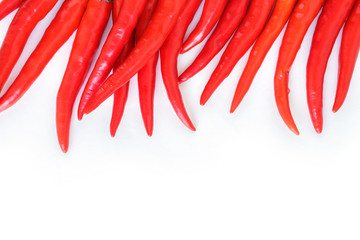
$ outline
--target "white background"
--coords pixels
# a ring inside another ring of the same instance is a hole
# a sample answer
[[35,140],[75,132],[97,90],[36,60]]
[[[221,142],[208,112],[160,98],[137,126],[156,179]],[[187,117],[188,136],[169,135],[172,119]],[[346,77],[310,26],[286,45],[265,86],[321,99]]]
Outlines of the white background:
[[[198,131],[194,133],[185,128],[177,118],[169,103],[160,77],[158,78],[155,100],[155,121],[154,136],[150,138],[146,135],[140,114],[136,80],[131,83],[129,100],[117,135],[113,140],[108,133],[112,101],[107,101],[102,107],[79,123],[75,118],[72,125],[69,154],[63,154],[58,147],[54,122],[56,93],[64,72],[74,36],[59,51],[26,95],[12,108],[0,114],[0,240],[19,239],[158,239],[275,239],[279,240],[298,239],[359,239],[360,209],[360,153],[360,62],[358,62],[346,103],[336,115],[331,112],[337,82],[337,61],[340,38],[336,43],[325,78],[324,99],[324,132],[320,136],[313,130],[306,105],[305,74],[307,58],[315,25],[313,23],[291,71],[290,96],[292,110],[301,135],[296,137],[286,128],[278,114],[273,95],[273,75],[282,34],[269,53],[249,92],[235,114],[229,115],[229,109],[233,92],[248,55],[241,60],[229,78],[224,82],[205,107],[199,106],[199,97],[206,82],[219,59],[220,55],[200,74],[181,86],[185,103]],[[10,82],[14,79],[54,15],[54,10],[35,29],[18,64],[10,78]],[[180,58],[180,71],[190,64],[203,45]],[[1,43],[14,14],[0,22]]]

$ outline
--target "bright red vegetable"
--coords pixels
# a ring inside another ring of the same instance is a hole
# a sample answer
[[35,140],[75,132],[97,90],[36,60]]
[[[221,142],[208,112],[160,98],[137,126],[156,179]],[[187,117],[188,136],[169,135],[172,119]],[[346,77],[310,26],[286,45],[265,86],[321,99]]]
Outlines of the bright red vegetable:
[[71,118],[73,110],[74,102],[90,66],[94,55],[100,43],[101,37],[104,31],[110,16],[112,6],[111,1],[89,0],[87,6],[86,10],[82,18],[78,29],[76,35],[71,52],[68,64],[57,96],[56,113],[56,123],[58,139],[61,148],[63,152],[67,152],[69,144],[69,134]]
[[[142,117],[146,131],[148,136],[152,136],[153,130],[153,122],[154,96],[156,77],[156,69],[159,56],[158,51],[141,70],[137,73],[138,79],[139,100]],[[150,21],[156,9],[157,3],[158,5],[158,0],[148,0],[147,5],[142,15],[139,19],[136,29],[136,39],[140,40]]]
[[0,91],[1,91],[15,65],[19,58],[30,35],[33,30],[38,23],[38,22],[42,20],[54,6],[58,0],[25,0],[21,5],[10,25],[0,50]]
[[[113,106],[112,116],[110,126],[110,133],[112,137],[115,137],[118,128],[122,119],[128,97],[129,87],[129,82],[120,88],[114,93]],[[122,51],[120,55],[114,65],[114,70],[116,70],[128,56],[134,47],[135,45],[135,34],[133,33],[130,37],[129,41],[127,42]]]
[[263,31],[257,40],[251,51],[248,61],[241,77],[237,86],[232,103],[231,107],[230,112],[233,113],[240,103],[246,94],[249,89],[254,78],[256,74],[264,60],[268,52],[276,39],[279,35],[288,20],[297,0],[278,0],[276,3],[271,16]]
[[288,93],[289,95],[288,85],[290,69],[301,46],[304,37],[309,27],[321,9],[325,0],[299,0],[291,16],[280,48],[274,81],[275,98],[278,110],[283,120],[290,130],[298,135],[299,133],[290,111]]
[[269,15],[273,7],[275,0],[252,0],[248,12],[245,17],[226,49],[221,58],[220,61],[209,80],[203,92],[200,100],[200,104],[203,105],[207,102],[216,89],[231,72],[237,63],[251,46],[254,42],[261,32],[265,25]]
[[[205,0],[205,2],[202,15],[197,25],[188,38],[181,49],[181,53],[184,53],[190,50],[197,45],[203,41],[211,31],[218,21],[227,3],[227,0]],[[188,3],[186,7],[191,7]]]
[[177,63],[177,59],[181,49],[186,31],[194,16],[202,0],[189,0],[187,7],[183,10],[178,19],[176,24],[166,40],[163,45],[160,51],[161,63],[161,69],[163,80],[167,93],[169,99],[175,111],[179,118],[190,130],[194,131],[196,130],[187,113],[183,102],[179,87],[178,76]]
[[339,76],[336,96],[335,101],[333,108],[333,112],[337,112],[343,104],[347,94],[355,66],[359,54],[360,44],[360,0],[357,0],[349,17],[345,25],[343,33],[341,46],[339,58]]
[[19,8],[20,4],[24,1],[22,0],[0,0],[0,20],[1,20],[16,9]]
[[183,72],[179,78],[179,82],[184,82],[202,70],[220,51],[225,45],[228,40],[229,40],[236,29],[240,24],[242,20],[245,15],[249,5],[250,0],[230,0],[227,5],[214,31],[209,38],[204,47],[200,53],[196,58],[192,64]]
[[315,129],[317,133],[322,133],[323,123],[322,108],[323,104],[322,100],[323,96],[323,82],[328,60],[337,37],[351,9],[355,2],[355,0],[344,0],[340,1],[336,0],[327,0],[318,21],[314,35],[307,66],[307,96],[310,115]]
[[[110,133],[112,137],[115,137],[116,133],[121,121],[125,108],[128,96],[129,87],[129,83],[128,83],[119,89],[114,93],[113,106],[112,116],[110,126]],[[116,61],[113,68],[115,71],[127,57],[132,50],[135,45],[135,37],[134,33],[132,33],[129,40],[124,47],[120,55]],[[123,0],[115,0],[113,6],[113,22],[115,23],[118,18],[121,8]]]
[[36,80],[53,56],[75,31],[79,25],[87,4],[88,0],[66,0],[45,32],[38,45],[25,64],[18,76],[5,94],[0,99],[0,111],[3,111],[17,102],[26,92]]
[[158,6],[154,14],[152,19],[142,37],[137,43],[134,49],[129,56],[119,68],[105,81],[91,98],[85,109],[85,113],[89,113],[93,110],[114,93],[118,89],[130,80],[130,78],[136,74],[154,55],[160,48],[176,23],[178,17],[186,3],[186,0],[169,1],[167,0],[159,0]]
[[119,56],[123,48],[128,41],[135,28],[138,19],[142,12],[147,1],[145,0],[124,0],[119,14],[118,19],[114,24],[109,34],[103,47],[100,55],[97,60],[97,61],[83,92],[80,102],[78,110],[78,118],[82,119],[84,112],[85,105],[86,105],[90,98],[98,88],[104,81],[108,76],[112,69],[116,60]]

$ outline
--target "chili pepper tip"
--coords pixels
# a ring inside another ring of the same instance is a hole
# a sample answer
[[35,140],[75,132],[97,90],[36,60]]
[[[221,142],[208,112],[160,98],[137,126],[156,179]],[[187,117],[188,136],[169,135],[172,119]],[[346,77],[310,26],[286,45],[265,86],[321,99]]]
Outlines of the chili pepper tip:
[[60,147],[63,153],[67,153],[68,151],[68,144],[62,143],[60,143]]

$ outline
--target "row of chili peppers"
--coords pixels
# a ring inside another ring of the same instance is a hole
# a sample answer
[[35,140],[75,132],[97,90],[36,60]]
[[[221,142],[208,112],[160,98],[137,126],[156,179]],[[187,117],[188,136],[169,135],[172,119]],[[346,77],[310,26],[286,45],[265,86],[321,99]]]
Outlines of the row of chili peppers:
[[[319,134],[322,130],[322,102],[323,82],[328,59],[340,30],[344,27],[340,52],[338,86],[333,111],[336,112],[342,106],[348,91],[360,47],[360,0],[205,0],[201,18],[185,42],[185,34],[202,0],[93,0],[65,0],[35,49],[10,87],[0,98],[0,111],[7,109],[17,102],[31,86],[54,55],[77,29],[70,57],[57,97],[56,123],[59,143],[64,152],[68,151],[70,123],[75,100],[81,88],[112,12],[113,25],[82,93],[78,109],[78,119],[91,112],[110,96],[114,95],[113,112],[110,130],[114,136],[121,120],[128,94],[129,80],[137,73],[141,111],[147,133],[151,137],[153,130],[153,103],[157,62],[160,54],[162,78],[170,101],[180,120],[191,130],[196,130],[186,111],[178,84],[193,77],[204,68],[222,49],[229,42],[217,66],[213,72],[201,96],[200,104],[204,105],[218,87],[229,75],[236,64],[252,46],[248,61],[236,88],[230,111],[234,112],[248,91],[254,78],[270,48],[288,22],[281,46],[274,81],[276,103],[280,114],[286,124],[295,134],[299,133],[290,111],[288,95],[289,72],[308,28],[320,12],[307,65],[307,92],[309,109],[314,128]],[[54,0],[0,0],[0,20],[8,14],[18,8],[17,12],[8,30],[0,50],[0,90],[2,89],[20,56],[29,36],[35,27],[50,11],[58,1]],[[206,39],[210,35],[201,52],[190,66],[179,77],[177,62],[178,55],[187,52]]]

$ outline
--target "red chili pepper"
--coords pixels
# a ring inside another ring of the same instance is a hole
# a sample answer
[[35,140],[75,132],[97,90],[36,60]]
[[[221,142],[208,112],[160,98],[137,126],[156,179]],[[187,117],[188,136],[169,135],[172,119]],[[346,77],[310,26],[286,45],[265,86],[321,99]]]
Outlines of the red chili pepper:
[[21,54],[28,39],[31,33],[39,21],[43,19],[54,6],[58,0],[25,0],[21,5],[10,25],[0,50],[0,91],[2,90],[3,86],[6,82]]
[[263,31],[257,40],[251,51],[248,61],[237,86],[232,103],[230,111],[232,113],[234,112],[248,91],[255,76],[257,72],[261,66],[268,52],[276,39],[277,38],[287,22],[295,5],[298,0],[278,0],[276,3],[271,16]]
[[330,56],[333,46],[340,31],[356,0],[344,0],[340,1],[336,0],[326,0],[323,10],[319,18],[315,31],[307,66],[307,96],[310,115],[315,129],[317,133],[321,133],[323,125],[322,107],[323,87],[323,82],[329,56]]
[[194,131],[196,130],[188,115],[186,111],[180,91],[179,86],[177,64],[177,59],[181,49],[186,31],[194,16],[202,0],[189,0],[186,7],[182,12],[179,17],[176,24],[166,40],[163,45],[160,51],[161,63],[161,69],[163,80],[167,93],[169,99],[175,111],[179,118],[190,130]]
[[23,0],[0,0],[0,20],[1,20],[16,9],[19,8],[19,7]]
[[288,93],[289,95],[288,85],[290,69],[300,48],[306,33],[309,27],[321,9],[325,0],[299,0],[291,16],[280,48],[274,81],[275,98],[278,110],[283,120],[292,132],[298,135],[299,133],[290,111]]
[[94,55],[100,44],[101,37],[104,31],[110,16],[112,6],[111,1],[93,0],[89,0],[87,6],[86,10],[82,18],[78,29],[76,35],[71,52],[68,64],[57,96],[56,115],[56,123],[58,139],[62,151],[66,153],[69,145],[69,136],[70,124],[74,103],[92,61]]
[[[128,97],[129,83],[128,83],[119,89],[114,93],[113,106],[112,116],[110,126],[110,133],[112,137],[115,137],[116,133],[121,121],[125,108]],[[120,55],[116,61],[113,68],[115,71],[127,57],[132,50],[135,45],[135,37],[134,32],[131,35],[129,40],[124,47]],[[121,8],[123,0],[115,0],[113,6],[113,22],[115,23],[118,18]]]
[[347,94],[357,59],[359,54],[360,44],[360,0],[357,0],[351,13],[345,25],[343,33],[341,46],[339,58],[339,76],[336,97],[335,102],[333,108],[333,112],[337,112],[343,104]]
[[181,49],[181,53],[184,53],[190,50],[197,45],[203,41],[211,31],[218,21],[223,12],[223,11],[227,4],[227,0],[205,0],[205,2],[203,10],[202,15],[197,25],[188,38]]
[[108,76],[112,69],[116,60],[119,56],[122,50],[125,45],[129,40],[132,33],[135,28],[138,19],[142,12],[147,1],[145,0],[124,0],[119,14],[118,20],[114,24],[109,34],[98,58],[94,68],[89,78],[82,95],[79,106],[78,111],[78,118],[82,119],[84,112],[85,105],[86,105],[90,98],[98,88],[104,81]]
[[203,105],[207,102],[216,89],[231,72],[237,63],[251,46],[254,42],[261,32],[265,25],[269,15],[273,7],[275,0],[252,0],[248,12],[239,27],[226,49],[221,58],[220,61],[209,80],[203,92],[200,100],[200,104]]
[[176,23],[178,17],[186,3],[186,0],[169,1],[167,0],[159,0],[158,6],[154,14],[152,19],[142,37],[138,42],[134,49],[129,56],[119,68],[105,81],[91,98],[85,109],[85,113],[89,113],[93,110],[114,93],[118,89],[130,80],[130,78],[136,74],[154,55],[160,48]]
[[209,38],[204,47],[200,53],[191,65],[183,72],[179,78],[179,82],[183,82],[187,80],[192,77],[206,67],[211,60],[216,56],[225,45],[241,22],[245,15],[249,5],[250,0],[230,0],[227,5],[214,31]]
[[79,25],[87,4],[88,0],[65,0],[65,1],[44,34],[38,45],[25,64],[18,76],[5,94],[0,99],[0,111],[3,111],[15,104],[26,92],[36,80],[53,56],[75,31]]
[[[152,136],[153,130],[154,93],[155,89],[156,75],[156,69],[158,61],[158,51],[141,70],[137,73],[138,79],[139,99],[141,112],[145,128],[148,136]],[[138,22],[136,29],[136,38],[140,40],[142,35],[145,31],[156,9],[157,3],[158,5],[158,0],[148,0],[147,5],[143,13]]]
[[[120,88],[114,93],[113,106],[112,116],[110,126],[110,133],[112,137],[115,137],[118,128],[122,119],[128,97],[129,87],[129,82]],[[121,64],[127,57],[135,46],[135,34],[133,33],[130,37],[129,41],[127,42],[122,51],[115,64],[114,65],[114,70],[118,68]]]

